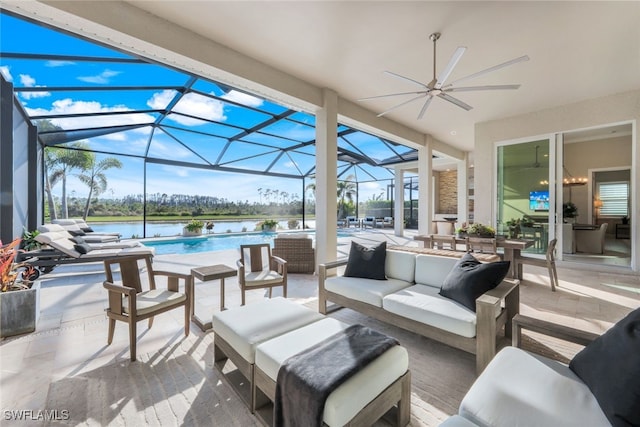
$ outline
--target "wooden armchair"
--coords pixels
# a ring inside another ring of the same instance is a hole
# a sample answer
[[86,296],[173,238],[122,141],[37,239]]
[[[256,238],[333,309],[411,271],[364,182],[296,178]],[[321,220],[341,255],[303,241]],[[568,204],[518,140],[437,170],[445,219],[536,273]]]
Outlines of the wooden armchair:
[[278,286],[283,286],[283,296],[287,298],[287,262],[281,258],[271,254],[271,248],[269,243],[261,244],[241,245],[240,250],[241,258],[237,261],[238,275],[238,282],[241,289],[241,305],[245,305],[245,291],[250,289],[269,288],[269,298],[272,298],[272,288]]
[[489,254],[493,255],[492,261],[498,261],[501,259],[497,253],[497,245],[496,238],[472,237],[466,237],[466,248],[467,252],[476,253]]
[[[190,275],[164,271],[154,271],[152,267],[151,255],[139,255],[115,258],[104,261],[106,280],[103,285],[108,292],[108,298],[109,306],[106,313],[109,320],[108,339],[108,344],[112,344],[116,320],[128,323],[129,327],[130,349],[131,362],[136,360],[137,322],[149,318],[148,327],[152,327],[154,316],[161,313],[180,307],[184,307],[185,331],[185,336],[189,336],[190,328],[190,305],[193,287],[193,282]],[[141,276],[142,275],[139,262],[143,262],[143,267],[146,267],[149,290],[143,292]],[[157,276],[165,276],[167,280],[167,289],[156,289],[156,280]],[[121,284],[115,284],[113,273],[116,265],[120,268]],[[182,278],[184,288],[184,292],[180,292],[179,287]]]

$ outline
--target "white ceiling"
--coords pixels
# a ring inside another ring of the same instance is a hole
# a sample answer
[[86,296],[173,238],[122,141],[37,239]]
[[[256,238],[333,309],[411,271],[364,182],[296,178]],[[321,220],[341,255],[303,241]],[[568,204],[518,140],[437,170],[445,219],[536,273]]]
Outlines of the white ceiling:
[[[463,85],[507,84],[518,83],[522,85],[519,90],[459,93],[454,95],[475,108],[468,112],[441,99],[434,99],[422,121],[416,119],[422,104],[418,101],[389,113],[387,117],[463,150],[473,151],[475,123],[526,113],[640,88],[640,2],[474,2],[388,1],[372,2],[350,1],[281,2],[269,1],[128,1],[133,5],[319,87],[332,88],[343,98],[354,101],[363,97],[416,89],[411,85],[383,74],[385,69],[428,83],[433,74],[431,32],[442,32],[437,54],[438,73],[447,63],[457,46],[466,46],[467,50],[450,77],[451,81],[522,55],[528,55],[531,59],[470,81]],[[396,98],[358,103],[378,114],[397,104]]]

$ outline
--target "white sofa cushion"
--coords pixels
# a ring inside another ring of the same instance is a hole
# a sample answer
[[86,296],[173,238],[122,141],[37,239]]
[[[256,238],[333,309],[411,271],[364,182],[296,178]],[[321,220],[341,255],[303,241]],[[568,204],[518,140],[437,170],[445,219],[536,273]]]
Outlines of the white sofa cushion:
[[415,276],[415,263],[416,257],[414,253],[398,251],[388,250],[386,252],[385,271],[387,278],[398,279],[410,283],[414,282]]
[[436,287],[439,289],[447,276],[459,259],[458,258],[428,255],[417,255],[416,258],[415,279],[415,283]]
[[382,306],[386,311],[459,335],[470,338],[476,337],[476,313],[452,300],[438,294],[440,288],[422,285],[415,285],[387,295],[383,299]]
[[565,365],[542,356],[536,355],[514,347],[506,347],[497,354],[473,385],[462,401],[459,410],[460,415],[480,426],[606,426],[610,424],[588,387]]
[[382,307],[382,300],[387,295],[407,287],[412,283],[397,279],[378,280],[352,277],[337,276],[335,277],[327,278],[324,285],[326,290],[336,293],[354,300],[364,302],[378,307]]
[[255,358],[255,349],[260,343],[323,318],[324,316],[303,306],[280,297],[277,297],[230,310],[214,313],[212,325],[214,333],[223,339],[238,352],[240,356],[253,365]]
[[[408,370],[408,354],[405,348],[400,346],[394,346],[361,370],[331,393],[326,401],[323,417],[324,423],[330,426],[343,426],[371,401],[394,381],[403,375]],[[275,381],[280,367],[287,359],[338,332],[349,326],[335,319],[326,318],[319,321],[300,328],[274,338],[259,345],[256,349],[255,363],[264,372]]]

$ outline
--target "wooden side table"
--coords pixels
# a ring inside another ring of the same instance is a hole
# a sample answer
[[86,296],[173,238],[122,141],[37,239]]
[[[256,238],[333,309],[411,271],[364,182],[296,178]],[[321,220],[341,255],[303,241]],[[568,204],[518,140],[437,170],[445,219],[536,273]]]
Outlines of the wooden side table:
[[199,318],[197,316],[195,312],[195,279],[198,279],[203,282],[214,280],[220,280],[220,310],[222,311],[226,309],[224,306],[225,302],[225,278],[234,276],[238,273],[236,269],[222,264],[199,267],[191,269],[192,283],[191,308],[191,320],[203,331],[205,331],[212,328],[212,321],[204,322]]

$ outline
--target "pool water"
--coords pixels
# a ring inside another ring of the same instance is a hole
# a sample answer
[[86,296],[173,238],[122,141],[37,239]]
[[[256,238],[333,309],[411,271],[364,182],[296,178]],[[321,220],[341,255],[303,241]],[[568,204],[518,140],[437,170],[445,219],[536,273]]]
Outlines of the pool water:
[[[273,247],[273,240],[279,234],[266,232],[264,233],[249,233],[222,235],[223,234],[216,235],[192,237],[184,237],[168,238],[160,240],[143,240],[144,246],[154,247],[157,255],[172,254],[189,254],[203,252],[239,249],[240,245],[251,244],[268,243]],[[352,233],[340,231],[337,237],[343,237],[351,235]],[[314,238],[314,232],[304,232]]]
[[239,249],[240,245],[250,244],[267,243],[273,244],[273,239],[278,235],[274,233],[248,233],[240,235],[222,235],[182,238],[174,238],[162,240],[145,240],[143,245],[154,247],[157,255],[170,254],[187,254],[212,251],[217,251],[233,249]]

